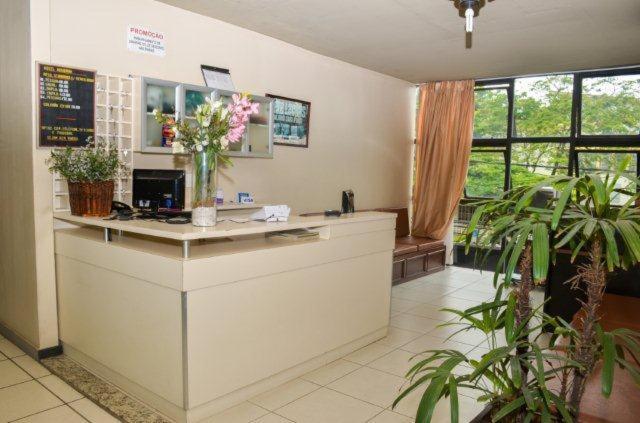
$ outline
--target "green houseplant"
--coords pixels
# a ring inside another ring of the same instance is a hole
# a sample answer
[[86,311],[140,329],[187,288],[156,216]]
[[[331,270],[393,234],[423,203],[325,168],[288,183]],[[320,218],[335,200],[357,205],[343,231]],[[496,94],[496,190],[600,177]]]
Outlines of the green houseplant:
[[[640,333],[625,329],[617,329],[606,333],[599,324],[599,310],[603,300],[608,273],[620,268],[626,269],[640,262],[640,210],[636,207],[640,195],[636,190],[639,180],[622,173],[630,165],[627,161],[622,163],[615,173],[603,173],[587,174],[581,177],[565,177],[558,181],[549,180],[529,189],[517,207],[524,207],[527,200],[544,184],[555,184],[561,196],[552,204],[554,210],[550,228],[555,231],[553,248],[555,252],[563,247],[570,250],[572,263],[583,251],[588,255],[586,262],[577,266],[577,274],[570,282],[573,288],[584,291],[586,299],[580,300],[581,308],[573,325],[562,321],[563,328],[558,328],[557,332],[568,338],[567,356],[581,364],[562,376],[562,395],[566,395],[575,416],[579,413],[581,400],[584,393],[586,379],[599,361],[603,361],[602,384],[602,394],[607,398],[611,393],[616,365],[628,372],[640,386]],[[629,197],[622,206],[614,206],[614,199],[622,194]]]
[[[461,330],[480,329],[493,338],[500,329],[505,332],[506,346],[491,344],[492,348],[480,361],[473,361],[460,352],[448,350],[429,351],[430,357],[416,364],[407,374],[412,384],[397,398],[396,403],[413,390],[427,385],[415,418],[419,422],[428,422],[438,400],[449,396],[452,407],[452,421],[457,421],[457,385],[478,390],[480,380],[488,379],[490,384],[478,399],[492,405],[490,421],[572,421],[577,418],[586,380],[598,361],[603,361],[602,392],[605,397],[611,394],[615,365],[625,370],[640,384],[640,334],[627,329],[621,329],[605,332],[598,323],[598,310],[603,298],[607,272],[619,267],[625,268],[640,262],[640,211],[634,207],[640,196],[622,183],[622,170],[613,175],[605,174],[586,175],[578,178],[561,176],[548,179],[534,186],[521,188],[504,194],[501,199],[479,202],[467,229],[467,250],[472,242],[484,248],[500,243],[504,245],[494,279],[497,284],[499,271],[505,268],[505,283],[499,285],[495,300],[464,311],[452,310],[464,324]],[[533,284],[545,282],[550,257],[555,258],[557,250],[569,247],[574,260],[583,250],[589,251],[587,263],[579,266],[577,276],[572,280],[573,286],[586,291],[577,325],[560,320],[551,319],[531,306],[530,293]],[[541,189],[552,185],[561,194],[543,208],[531,207],[532,199]],[[544,326],[553,328],[553,335],[545,350],[539,344],[536,331]],[[471,364],[472,373],[454,376],[451,370],[461,363]],[[611,201],[616,193],[628,195],[630,199],[621,207],[615,207]],[[522,280],[514,285],[511,277],[518,263]],[[501,299],[502,289],[513,287],[506,301]],[[637,185],[640,181],[627,177],[629,185]],[[556,379],[552,389],[546,384],[549,379]],[[563,340],[559,348],[555,347],[557,338]],[[488,253],[478,258],[482,264]]]
[[[507,267],[503,282],[498,283],[500,271],[494,274],[494,284],[497,288],[494,300],[465,310],[447,309],[459,319],[446,325],[459,325],[459,331],[481,331],[486,335],[490,350],[478,361],[459,351],[451,350],[427,351],[428,357],[411,368],[408,373],[409,385],[395,401],[394,406],[413,390],[426,387],[416,414],[416,422],[429,422],[438,401],[448,397],[451,404],[451,422],[458,422],[458,387],[476,390],[479,395],[478,400],[489,403],[492,409],[485,421],[573,421],[564,399],[546,382],[580,365],[574,361],[537,341],[543,326],[559,327],[557,322],[546,317],[539,308],[532,308],[530,296],[534,283],[544,283],[548,269],[550,241],[549,232],[552,216],[550,211],[529,206],[517,207],[527,192],[525,188],[506,193],[502,198],[479,203],[467,230],[466,242],[467,250],[472,242],[484,247],[505,243],[497,268]],[[513,276],[519,265],[522,282],[514,283]],[[481,262],[487,258],[480,256]]]
[[124,164],[120,159],[116,148],[105,141],[94,142],[90,140],[86,146],[79,148],[68,148],[53,150],[47,161],[50,172],[57,173],[67,181],[69,192],[69,199],[70,207],[72,215],[89,216],[105,216],[110,214],[114,191],[114,179],[127,171]]

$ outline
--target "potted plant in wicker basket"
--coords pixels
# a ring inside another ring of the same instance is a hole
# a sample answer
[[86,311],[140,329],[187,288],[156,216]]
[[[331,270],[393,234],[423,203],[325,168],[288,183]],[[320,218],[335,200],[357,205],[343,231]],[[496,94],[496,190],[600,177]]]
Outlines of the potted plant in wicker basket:
[[52,151],[47,163],[51,172],[60,174],[66,180],[68,185],[70,209],[73,215],[84,216],[106,216],[110,214],[114,191],[114,179],[127,170],[124,163],[120,160],[117,149],[104,141],[94,142],[90,141],[87,146],[74,149],[69,147]]

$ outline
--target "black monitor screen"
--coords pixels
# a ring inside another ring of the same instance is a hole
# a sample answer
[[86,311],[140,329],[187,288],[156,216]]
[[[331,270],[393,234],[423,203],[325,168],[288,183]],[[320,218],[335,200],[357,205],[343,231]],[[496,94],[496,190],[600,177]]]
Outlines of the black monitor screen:
[[183,210],[185,198],[185,172],[182,170],[160,170],[134,169],[133,174],[133,206],[139,208],[163,211],[164,210]]

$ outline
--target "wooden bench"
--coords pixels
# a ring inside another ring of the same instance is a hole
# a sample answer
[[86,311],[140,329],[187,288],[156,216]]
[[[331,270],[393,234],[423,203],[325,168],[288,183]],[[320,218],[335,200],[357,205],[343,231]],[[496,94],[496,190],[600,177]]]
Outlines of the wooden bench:
[[397,217],[396,224],[396,242],[393,261],[392,282],[395,285],[403,283],[416,278],[441,271],[445,268],[446,248],[443,241],[422,237],[412,236],[410,232],[408,214],[408,208],[383,208],[375,210],[383,212],[396,213]]

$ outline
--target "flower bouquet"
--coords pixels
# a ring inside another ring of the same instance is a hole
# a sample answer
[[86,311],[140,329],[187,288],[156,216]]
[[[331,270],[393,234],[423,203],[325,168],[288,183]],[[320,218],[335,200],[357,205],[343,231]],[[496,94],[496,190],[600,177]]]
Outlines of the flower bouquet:
[[191,200],[192,210],[192,225],[197,226],[215,226],[217,215],[215,196],[217,188],[217,172],[218,160],[225,164],[231,164],[230,159],[223,153],[229,149],[230,144],[240,142],[244,133],[251,114],[258,113],[259,103],[252,102],[249,96],[245,94],[234,94],[227,105],[221,100],[215,100],[213,96],[206,98],[204,104],[198,105],[194,118],[185,118],[174,121],[173,117],[163,115],[159,110],[154,110],[154,116],[159,123],[169,126],[174,135],[172,148],[175,153],[191,153],[193,157],[193,188]]

